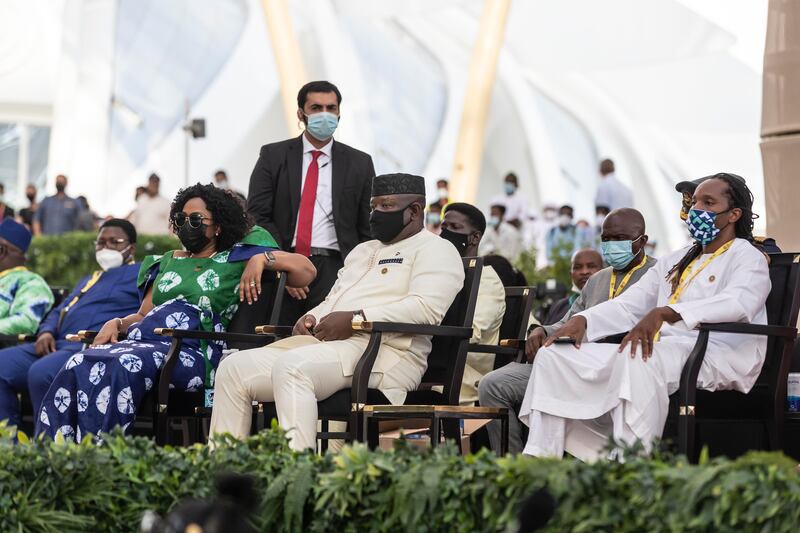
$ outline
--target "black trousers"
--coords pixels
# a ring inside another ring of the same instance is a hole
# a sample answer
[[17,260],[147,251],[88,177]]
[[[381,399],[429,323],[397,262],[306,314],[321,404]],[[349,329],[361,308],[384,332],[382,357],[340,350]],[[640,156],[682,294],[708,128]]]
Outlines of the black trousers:
[[299,318],[318,305],[325,299],[336,281],[338,272],[343,267],[343,260],[339,254],[330,256],[313,255],[309,258],[317,271],[316,279],[309,285],[309,294],[305,300],[297,300],[286,294],[284,298],[281,310],[280,324],[293,326]]

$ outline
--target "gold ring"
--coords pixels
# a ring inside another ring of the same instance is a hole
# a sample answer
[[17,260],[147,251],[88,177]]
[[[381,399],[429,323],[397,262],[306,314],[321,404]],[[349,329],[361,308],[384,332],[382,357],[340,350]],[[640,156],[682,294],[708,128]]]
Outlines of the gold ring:
[[254,281],[252,281],[248,283],[250,284],[248,285],[252,286],[256,286],[256,282]]

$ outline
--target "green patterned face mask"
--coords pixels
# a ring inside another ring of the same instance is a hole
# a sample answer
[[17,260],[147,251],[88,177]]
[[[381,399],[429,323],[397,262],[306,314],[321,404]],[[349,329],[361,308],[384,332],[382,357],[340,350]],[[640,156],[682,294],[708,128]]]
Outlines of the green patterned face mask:
[[716,217],[721,214],[731,210],[729,209],[718,213],[711,211],[707,211],[696,209],[690,209],[688,215],[687,224],[689,233],[693,240],[702,246],[706,246],[714,240],[722,229],[716,227]]

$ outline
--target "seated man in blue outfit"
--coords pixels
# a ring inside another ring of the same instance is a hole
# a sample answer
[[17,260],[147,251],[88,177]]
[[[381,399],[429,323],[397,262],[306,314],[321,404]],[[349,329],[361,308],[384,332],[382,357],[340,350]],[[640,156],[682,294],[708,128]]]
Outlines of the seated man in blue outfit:
[[83,278],[59,306],[51,310],[39,326],[36,343],[24,344],[0,350],[0,420],[8,420],[9,425],[18,425],[20,416],[18,393],[28,389],[36,412],[55,375],[72,354],[81,349],[82,343],[68,342],[65,335],[83,330],[99,330],[106,321],[118,316],[124,316],[137,310],[140,302],[137,286],[138,264],[134,263],[137,236],[135,228],[130,222],[120,219],[110,219],[101,226],[95,243],[96,259],[101,269]]

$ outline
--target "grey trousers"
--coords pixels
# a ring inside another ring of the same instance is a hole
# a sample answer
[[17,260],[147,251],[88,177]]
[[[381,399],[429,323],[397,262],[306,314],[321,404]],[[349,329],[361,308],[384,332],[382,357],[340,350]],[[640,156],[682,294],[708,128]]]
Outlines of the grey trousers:
[[[523,400],[531,373],[532,365],[512,362],[485,375],[479,383],[479,401],[481,406],[492,407],[505,407],[509,409],[509,453],[516,454],[523,452],[522,430],[521,423],[517,415],[517,411]],[[501,424],[499,420],[493,420],[487,426],[491,446],[494,451],[499,451],[501,436]]]

